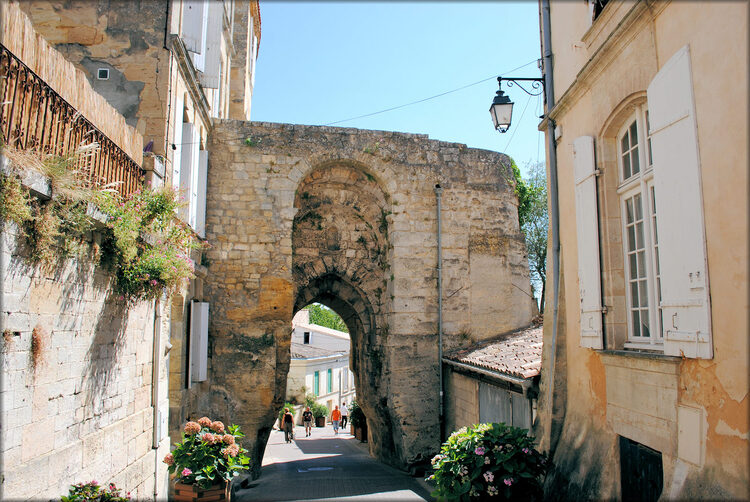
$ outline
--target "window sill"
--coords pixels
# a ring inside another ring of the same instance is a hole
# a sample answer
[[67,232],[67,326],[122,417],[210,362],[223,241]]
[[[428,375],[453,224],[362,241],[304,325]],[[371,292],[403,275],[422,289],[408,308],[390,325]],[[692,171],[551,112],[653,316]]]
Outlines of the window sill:
[[595,351],[602,354],[614,356],[620,356],[634,358],[654,359],[667,362],[677,362],[681,361],[681,357],[665,355],[660,351],[649,349],[641,349],[625,348],[627,349],[613,350],[609,349]]

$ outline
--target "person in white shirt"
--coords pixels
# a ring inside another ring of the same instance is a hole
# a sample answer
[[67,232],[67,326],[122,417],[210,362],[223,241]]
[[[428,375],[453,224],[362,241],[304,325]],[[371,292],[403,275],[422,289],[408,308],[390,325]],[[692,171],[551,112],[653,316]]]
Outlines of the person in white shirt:
[[345,402],[343,402],[341,408],[340,407],[341,415],[341,427],[345,429],[348,419],[348,409]]

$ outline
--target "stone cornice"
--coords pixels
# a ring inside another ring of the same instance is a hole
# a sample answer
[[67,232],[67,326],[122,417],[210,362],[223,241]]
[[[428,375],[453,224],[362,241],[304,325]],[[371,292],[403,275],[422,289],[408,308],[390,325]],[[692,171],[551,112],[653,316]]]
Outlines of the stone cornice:
[[[635,3],[591,56],[578,73],[572,83],[538,126],[539,131],[547,130],[548,124],[548,118],[555,120],[577,102],[584,93],[590,89],[591,85],[598,77],[618,55],[634,34],[663,10],[669,2],[654,2],[643,0]],[[598,19],[602,24],[595,23],[584,35],[587,44],[592,43],[601,30],[601,26],[607,22],[609,17],[602,19]]]
[[177,62],[179,70],[186,84],[189,94],[195,105],[196,110],[199,114],[203,122],[208,129],[213,125],[210,116],[208,103],[197,76],[197,72],[193,66],[192,61],[184,44],[180,37],[174,34],[169,37],[169,47]]

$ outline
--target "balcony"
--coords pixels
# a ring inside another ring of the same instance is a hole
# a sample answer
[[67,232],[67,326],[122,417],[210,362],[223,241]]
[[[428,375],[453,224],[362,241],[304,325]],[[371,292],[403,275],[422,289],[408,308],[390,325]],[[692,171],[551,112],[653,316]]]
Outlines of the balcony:
[[97,143],[99,147],[96,152],[79,161],[76,168],[86,177],[91,185],[111,185],[125,197],[129,196],[143,185],[144,171],[131,157],[56,92],[7,48],[0,43],[0,129],[3,144],[18,149],[58,156],[72,155],[81,144]]

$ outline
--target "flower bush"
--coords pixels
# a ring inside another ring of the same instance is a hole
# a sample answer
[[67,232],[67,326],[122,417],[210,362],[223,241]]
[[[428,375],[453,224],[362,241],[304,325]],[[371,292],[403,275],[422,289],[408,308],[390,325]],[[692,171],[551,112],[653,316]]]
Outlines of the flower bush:
[[249,469],[250,461],[246,455],[247,450],[241,447],[237,440],[245,436],[237,425],[231,425],[227,427],[220,421],[213,421],[207,417],[203,417],[196,421],[190,421],[185,425],[182,437],[182,442],[176,444],[174,450],[164,458],[163,462],[167,464],[171,474],[178,473],[179,481],[186,484],[195,484],[202,488],[208,488],[215,484],[230,480],[242,470]]
[[[16,223],[30,248],[30,258],[33,263],[51,267],[59,263],[60,258],[83,254],[88,248],[89,232],[96,227],[91,215],[93,207],[103,213],[102,246],[93,244],[94,256],[110,268],[115,278],[114,285],[120,299],[132,302],[159,297],[165,289],[171,293],[180,287],[186,279],[194,277],[193,263],[189,258],[190,251],[204,247],[194,236],[189,227],[177,218],[175,213],[180,204],[178,192],[170,187],[154,189],[147,187],[124,199],[113,186],[88,186],[88,176],[76,168],[99,147],[95,143],[79,147],[74,154],[62,157],[6,148],[1,150],[11,161],[10,173],[0,174],[0,218]],[[51,198],[45,201],[31,196],[19,179],[24,170],[37,171],[50,181]]]
[[110,483],[107,487],[100,486],[95,479],[87,483],[79,483],[71,486],[69,490],[69,495],[61,497],[61,502],[125,502],[131,500],[129,491],[125,496],[121,495],[121,490],[117,489],[114,483]]
[[542,500],[542,483],[550,464],[545,454],[538,452],[533,445],[534,439],[527,435],[527,430],[509,426],[501,423],[486,423],[460,429],[452,434],[442,446],[441,452],[432,459],[434,473],[426,479],[435,483],[436,489],[432,494],[440,499],[461,500],[479,500],[491,497],[516,500]]
[[349,420],[351,425],[355,428],[362,427],[366,420],[364,414],[356,400],[352,400],[349,407]]

